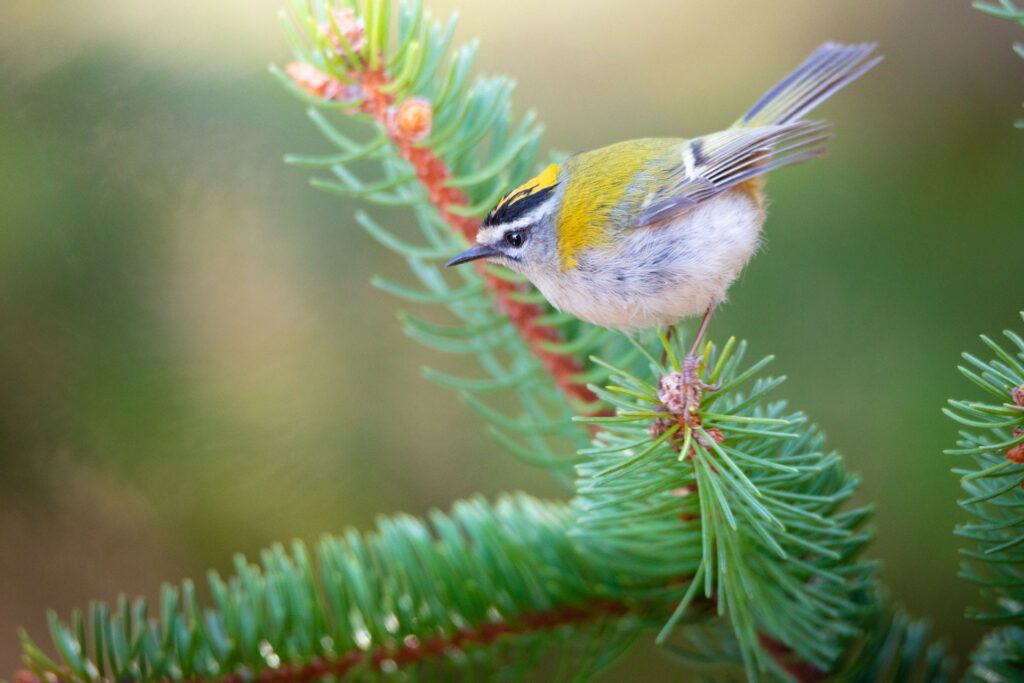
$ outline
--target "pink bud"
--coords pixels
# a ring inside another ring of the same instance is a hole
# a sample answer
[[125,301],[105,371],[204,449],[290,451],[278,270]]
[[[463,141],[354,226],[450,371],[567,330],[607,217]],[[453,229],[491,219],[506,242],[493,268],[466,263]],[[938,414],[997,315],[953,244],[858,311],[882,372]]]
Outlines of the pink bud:
[[297,62],[292,62],[286,68],[286,72],[295,84],[310,94],[320,98],[332,100],[337,99],[344,99],[344,85],[315,67],[309,64]]
[[344,57],[345,53],[339,34],[344,37],[353,52],[362,53],[366,46],[366,39],[365,22],[361,17],[357,17],[354,10],[350,8],[336,9],[332,11],[333,25],[329,22],[321,25],[320,30],[328,39],[338,55]]

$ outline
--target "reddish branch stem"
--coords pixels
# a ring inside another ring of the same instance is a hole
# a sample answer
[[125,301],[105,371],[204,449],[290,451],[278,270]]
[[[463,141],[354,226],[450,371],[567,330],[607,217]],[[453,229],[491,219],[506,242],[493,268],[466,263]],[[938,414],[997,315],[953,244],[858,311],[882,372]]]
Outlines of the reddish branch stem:
[[813,665],[801,660],[789,646],[762,633],[758,637],[761,645],[771,658],[798,683],[818,683],[826,679],[827,674]]
[[[530,612],[519,615],[515,620],[490,622],[471,628],[466,628],[446,636],[438,635],[421,641],[414,636],[406,636],[399,645],[378,647],[367,651],[351,651],[329,658],[321,657],[302,664],[287,664],[276,668],[263,670],[256,676],[236,672],[212,679],[191,679],[196,683],[200,681],[220,683],[286,683],[316,681],[329,677],[341,677],[364,665],[378,671],[401,668],[444,656],[450,652],[491,645],[501,638],[548,632],[564,626],[578,625],[627,615],[631,610],[621,601],[592,602],[588,607],[561,606],[545,612]],[[13,683],[63,683],[72,679],[53,674],[43,679],[27,669],[16,672]],[[157,679],[158,683],[170,683],[170,679]]]
[[[440,657],[453,650],[464,650],[471,647],[491,645],[503,637],[550,631],[563,626],[583,624],[604,618],[622,616],[628,611],[622,603],[608,602],[586,608],[563,606],[548,612],[524,613],[514,622],[492,622],[483,624],[475,629],[463,629],[447,637],[437,636],[421,641],[414,637],[406,637],[400,646],[380,647],[368,652],[354,652],[332,661],[321,661],[293,667],[290,672],[283,669],[264,671],[258,679],[259,683],[284,683],[318,679],[328,675],[342,676],[363,663],[377,670],[413,665],[433,657]],[[222,683],[245,683],[245,678],[238,676],[224,678]]]
[[[288,71],[295,83],[317,96],[338,101],[360,99],[359,110],[372,116],[383,126],[405,160],[412,166],[419,181],[427,191],[430,200],[453,231],[462,235],[470,242],[475,241],[478,224],[476,219],[456,214],[453,209],[469,206],[468,199],[462,191],[446,184],[452,177],[451,171],[440,157],[428,146],[417,144],[417,136],[395,122],[395,97],[380,88],[391,82],[383,69],[373,70],[368,67],[352,74],[357,86],[349,87],[306,64],[292,64]],[[564,341],[557,328],[539,323],[539,319],[546,311],[540,306],[516,300],[515,295],[529,290],[528,286],[511,283],[492,274],[484,262],[477,262],[477,268],[497,300],[499,309],[506,314],[521,336],[564,394],[585,404],[594,404],[598,398],[576,376],[584,370],[582,363],[574,356],[550,350],[547,345]]]
[[[622,602],[607,600],[593,602],[585,607],[566,605],[544,612],[529,612],[521,614],[515,620],[489,622],[474,628],[466,628],[446,636],[439,635],[421,640],[411,635],[402,639],[400,644],[379,647],[364,651],[354,650],[331,657],[320,657],[301,664],[286,664],[277,668],[263,670],[254,678],[251,673],[232,673],[211,679],[190,679],[195,683],[283,683],[318,681],[330,677],[342,677],[361,666],[367,666],[378,671],[407,667],[457,651],[494,644],[501,638],[549,632],[564,626],[580,625],[610,618],[624,617],[632,612],[631,608]],[[792,650],[780,642],[762,634],[760,638],[762,646],[783,669],[799,683],[819,683],[827,674],[795,657]],[[20,669],[13,677],[14,683],[70,683],[74,678],[51,673],[42,678],[32,671]],[[156,679],[156,683],[171,683],[169,679]]]

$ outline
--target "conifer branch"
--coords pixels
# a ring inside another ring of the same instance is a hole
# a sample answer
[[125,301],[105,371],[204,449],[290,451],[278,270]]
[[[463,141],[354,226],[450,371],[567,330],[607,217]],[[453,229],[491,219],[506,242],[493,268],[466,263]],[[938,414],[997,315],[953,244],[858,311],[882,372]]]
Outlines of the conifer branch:
[[[368,63],[348,72],[349,86],[305,63],[293,62],[288,66],[287,75],[300,87],[315,96],[342,104],[352,104],[355,110],[371,115],[413,169],[416,177],[426,191],[430,201],[450,228],[469,242],[474,241],[479,222],[472,213],[467,214],[468,200],[464,192],[451,184],[454,175],[430,145],[416,145],[429,131],[433,114],[430,101],[409,97],[396,109],[394,96],[395,82],[381,66],[374,70]],[[566,343],[557,328],[542,323],[541,318],[550,311],[524,297],[532,289],[528,284],[500,277],[482,261],[475,264],[488,289],[495,295],[498,309],[505,314],[561,391],[571,398],[591,405],[597,399],[585,384],[576,380],[583,370],[581,361],[571,354],[554,350]]]
[[992,356],[988,361],[965,352],[960,372],[984,394],[984,400],[950,400],[944,413],[962,427],[956,448],[946,451],[966,463],[952,470],[961,476],[961,485],[967,497],[958,502],[975,520],[958,526],[955,533],[971,543],[960,552],[965,556],[960,575],[978,584],[982,593],[990,602],[989,609],[968,609],[968,617],[1000,625],[1011,625],[989,635],[973,656],[969,676],[973,680],[1015,680],[1004,675],[1011,670],[1018,677],[1024,677],[1024,514],[1024,392],[1024,339],[1016,332],[1005,330],[1003,345],[984,335],[980,338]]
[[[458,377],[427,369],[426,377],[457,390],[465,402],[490,424],[493,436],[507,449],[531,463],[551,468],[568,486],[576,459],[564,448],[567,442],[577,448],[587,445],[591,432],[571,422],[572,415],[607,412],[586,385],[605,376],[602,368],[587,368],[583,361],[590,353],[634,363],[639,356],[622,337],[554,311],[523,277],[488,264],[449,273],[440,265],[474,238],[478,219],[509,189],[531,174],[542,129],[531,112],[516,123],[510,115],[511,80],[470,76],[475,43],[448,53],[454,25],[433,22],[420,3],[371,0],[354,4],[295,0],[286,21],[296,60],[284,72],[273,70],[289,88],[312,105],[309,116],[340,153],[321,156],[288,156],[288,162],[329,171],[335,178],[314,178],[315,187],[385,205],[409,205],[417,215],[426,247],[395,235],[361,212],[356,220],[375,240],[404,257],[423,289],[376,278],[375,285],[412,302],[443,304],[460,323],[454,325],[433,323],[402,313],[406,334],[439,351],[476,355],[487,377]],[[356,142],[337,129],[330,115],[369,122],[375,133],[365,142]],[[524,412],[510,417],[491,407],[488,395],[498,391],[513,393]],[[380,162],[383,179],[365,182],[356,176],[351,164],[364,158]],[[394,28],[382,17],[397,14]]]
[[192,582],[163,587],[157,613],[151,615],[146,601],[121,599],[115,609],[96,602],[87,613],[75,612],[66,625],[50,614],[51,634],[62,664],[55,662],[22,633],[28,672],[19,679],[93,682],[201,680],[222,683],[288,683],[341,675],[360,680],[374,674],[405,670],[408,676],[428,673],[433,666],[482,672],[511,669],[532,661],[550,646],[572,649],[581,632],[589,631],[594,643],[573,658],[583,670],[600,669],[639,631],[650,600],[602,597],[614,576],[588,565],[570,545],[566,532],[572,516],[564,504],[544,503],[522,495],[500,499],[494,507],[480,499],[457,504],[451,514],[432,513],[430,525],[406,515],[380,521],[376,532],[365,537],[353,531],[321,540],[313,557],[299,541],[288,552],[279,545],[263,553],[260,567],[237,556],[234,576],[226,581],[210,573],[211,608],[200,608]]
[[[382,59],[375,68],[369,59],[346,61],[343,76],[335,77],[306,62],[292,62],[285,71],[296,85],[314,97],[342,105],[348,113],[362,112],[371,116],[413,170],[415,177],[425,190],[430,202],[450,229],[468,242],[474,241],[484,205],[472,207],[462,187],[475,184],[465,177],[457,179],[437,150],[441,145],[432,145],[433,103],[425,98],[408,95],[397,106],[400,81],[392,77]],[[498,309],[505,314],[561,391],[569,398],[587,404],[595,403],[596,397],[579,378],[584,366],[579,358],[562,350],[566,341],[557,327],[542,319],[552,311],[529,296],[532,288],[527,282],[497,274],[492,267],[480,262],[476,266],[487,287],[495,295]],[[365,41],[364,20],[354,12],[327,10],[329,21],[319,25],[319,32],[329,41],[338,40],[338,36],[347,36],[349,44]],[[398,52],[411,50],[418,44],[409,33],[409,42],[397,46]],[[480,177],[496,175],[494,171],[484,169],[474,174]],[[525,148],[527,144],[516,142],[510,150]],[[537,128],[528,132],[530,136],[540,136]]]
[[[524,613],[511,620],[493,620],[471,627],[465,627],[447,636],[434,636],[421,643],[415,635],[407,635],[394,645],[381,645],[369,650],[352,648],[345,652],[319,656],[302,663],[282,664],[271,648],[262,648],[261,654],[267,667],[257,674],[248,668],[222,675],[203,676],[202,680],[211,683],[289,683],[347,677],[353,674],[387,674],[418,669],[459,656],[471,656],[509,641],[541,637],[549,634],[556,639],[566,636],[561,630],[571,627],[576,638],[581,630],[631,616],[626,602],[603,601],[580,607],[570,605],[556,606],[546,611]],[[24,669],[15,674],[15,683],[40,683],[45,679],[32,670]],[[55,676],[59,682],[79,680],[68,666]],[[155,683],[171,683],[181,678],[172,675],[150,679]],[[125,679],[109,677],[90,679],[95,683],[116,683]]]
[[[583,553],[637,583],[637,589],[678,595],[675,615],[681,616],[697,594],[715,602],[718,614],[730,617],[749,678],[755,679],[758,671],[782,665],[796,680],[820,680],[834,665],[865,615],[864,596],[874,593],[874,566],[855,559],[870,536],[860,529],[870,515],[866,509],[840,510],[857,486],[857,479],[844,472],[838,455],[824,453],[823,438],[801,413],[787,413],[783,402],[766,402],[766,396],[780,381],[755,376],[770,358],[743,369],[744,344],[731,340],[720,350],[709,344],[704,357],[707,381],[719,383],[722,389],[706,396],[698,413],[681,414],[672,379],[685,350],[679,339],[664,342],[663,354],[650,354],[649,376],[662,378],[657,388],[632,373],[614,368],[608,388],[593,387],[596,394],[617,409],[615,417],[585,419],[603,426],[579,471],[574,508],[579,516],[571,533]],[[672,583],[680,576],[694,576],[697,584],[683,595]],[[669,620],[658,639],[668,639],[675,620]]]
[[875,683],[879,681],[924,681],[930,683],[947,683],[953,680],[954,664],[943,642],[931,642],[928,624],[924,621],[911,619],[901,610],[894,609],[885,599],[879,599],[862,626],[862,634],[849,647],[834,679],[837,683]]

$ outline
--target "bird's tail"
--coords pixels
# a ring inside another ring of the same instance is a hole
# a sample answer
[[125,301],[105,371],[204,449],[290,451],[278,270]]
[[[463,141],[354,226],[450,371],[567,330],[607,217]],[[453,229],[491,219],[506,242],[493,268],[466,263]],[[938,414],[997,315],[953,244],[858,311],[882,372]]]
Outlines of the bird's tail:
[[777,125],[797,121],[835,93],[865,73],[881,61],[882,57],[869,58],[876,47],[874,43],[848,45],[825,43],[813,52],[802,64],[763,95],[758,101],[735,125],[739,127]]

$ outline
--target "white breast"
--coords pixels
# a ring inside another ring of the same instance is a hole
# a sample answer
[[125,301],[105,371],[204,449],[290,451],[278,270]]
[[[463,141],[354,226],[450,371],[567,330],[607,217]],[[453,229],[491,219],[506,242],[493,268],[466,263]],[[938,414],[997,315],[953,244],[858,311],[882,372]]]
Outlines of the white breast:
[[617,236],[612,246],[587,250],[579,256],[577,268],[563,272],[530,273],[531,278],[548,300],[556,307],[594,324],[619,329],[640,329],[674,324],[683,318],[699,314],[724,300],[728,288],[738,276],[758,247],[760,231],[764,218],[762,206],[741,189],[734,189],[707,201],[666,224],[655,227],[628,230]]

